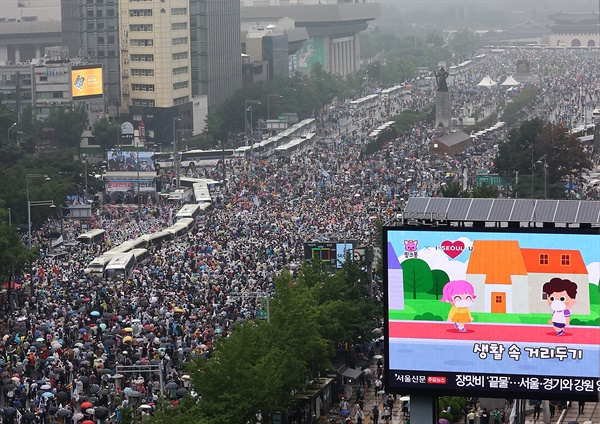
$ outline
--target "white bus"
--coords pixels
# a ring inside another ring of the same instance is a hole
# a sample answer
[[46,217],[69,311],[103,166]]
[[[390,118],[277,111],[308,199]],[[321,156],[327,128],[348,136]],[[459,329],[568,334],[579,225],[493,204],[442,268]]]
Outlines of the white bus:
[[104,272],[106,267],[111,260],[114,255],[107,255],[105,254],[98,257],[93,260],[88,264],[87,268],[92,276],[101,278],[104,276]]
[[160,245],[164,242],[169,240],[173,240],[173,237],[171,233],[164,230],[165,231],[162,231],[147,235],[143,236],[148,242],[151,245]]
[[186,204],[176,213],[175,218],[175,223],[182,219],[186,218],[190,218],[196,220],[200,214],[201,214],[202,210],[199,204]]
[[149,255],[149,253],[147,249],[141,248],[137,248],[130,251],[134,254],[136,262],[136,265],[140,264],[144,262],[148,259]]
[[226,160],[232,158],[234,154],[234,150],[189,150],[180,154],[180,163],[183,168],[192,168],[206,166],[214,166],[224,159]]
[[90,244],[104,241],[106,232],[104,229],[95,229],[86,232],[77,237],[77,241],[86,244]]
[[132,275],[135,268],[136,263],[135,254],[132,252],[127,252],[125,253],[119,253],[114,255],[108,264],[105,269],[105,275],[107,279],[127,279]]

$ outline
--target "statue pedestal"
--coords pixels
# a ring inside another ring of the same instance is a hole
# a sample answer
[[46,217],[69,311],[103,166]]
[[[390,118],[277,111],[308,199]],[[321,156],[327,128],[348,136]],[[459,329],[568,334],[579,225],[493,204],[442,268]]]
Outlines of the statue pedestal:
[[436,94],[435,107],[436,105],[436,116],[435,127],[441,127],[450,128],[450,93],[446,91],[438,91]]

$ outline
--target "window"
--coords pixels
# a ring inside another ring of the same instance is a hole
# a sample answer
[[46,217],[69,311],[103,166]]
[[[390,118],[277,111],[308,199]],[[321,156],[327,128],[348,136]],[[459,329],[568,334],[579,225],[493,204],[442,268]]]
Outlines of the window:
[[171,8],[171,14],[174,15],[186,15],[187,13],[187,8]]
[[115,13],[114,9],[107,9],[107,15],[108,17],[112,17],[115,16]]
[[129,12],[129,16],[131,17],[135,17],[152,16],[152,9],[131,9]]
[[132,105],[135,106],[155,107],[155,102],[154,100],[138,99],[132,99]]
[[172,23],[172,30],[176,30],[187,29],[187,22],[181,22],[177,23]]
[[542,265],[548,265],[549,263],[549,255],[547,254],[540,254],[539,257],[539,264]]
[[186,66],[184,67],[182,67],[174,68],[172,74],[174,75],[187,74],[188,72],[188,67]]
[[188,86],[188,81],[184,81],[182,82],[174,83],[173,86],[173,90],[181,89],[183,88],[187,88]]
[[94,10],[92,9],[88,9],[86,12],[86,16],[89,18],[93,18],[94,16]]
[[62,98],[64,97],[64,93],[62,92],[53,92],[52,94],[52,98]]
[[173,100],[173,104],[176,105],[178,105],[186,103],[189,101],[189,96],[184,96],[182,97],[176,98]]
[[186,52],[180,52],[178,53],[173,53],[172,56],[172,60],[176,60],[187,59],[188,55],[188,53]]
[[149,77],[153,77],[154,75],[154,70],[152,69],[131,69],[131,75],[134,76]]
[[147,91],[151,92],[155,91],[155,86],[152,84],[132,84],[132,90],[135,91]]
[[88,31],[93,31],[95,28],[94,21],[88,21],[86,27]]
[[97,36],[97,42],[99,45],[103,45],[105,42],[105,40],[103,36],[99,36],[98,38]]
[[102,21],[97,21],[97,30],[104,30],[105,26],[104,22]]
[[133,46],[140,47],[149,47],[153,46],[153,39],[132,39],[131,41],[131,45]]
[[153,62],[154,60],[154,55],[150,54],[131,54],[131,61],[136,61]]
[[566,266],[570,266],[570,255],[568,254],[562,254],[561,257],[561,265]]
[[172,45],[176,45],[187,44],[188,37],[179,37],[177,38],[172,38]]
[[115,43],[115,37],[113,35],[109,35],[108,38],[108,44],[111,45]]
[[98,9],[96,12],[96,17],[103,17],[103,11],[102,9]]
[[496,295],[495,298],[495,302],[496,304],[500,304],[504,303],[502,301],[502,296],[500,295]]
[[130,25],[130,31],[133,32],[148,32],[153,31],[153,25],[151,24],[132,24],[134,25]]

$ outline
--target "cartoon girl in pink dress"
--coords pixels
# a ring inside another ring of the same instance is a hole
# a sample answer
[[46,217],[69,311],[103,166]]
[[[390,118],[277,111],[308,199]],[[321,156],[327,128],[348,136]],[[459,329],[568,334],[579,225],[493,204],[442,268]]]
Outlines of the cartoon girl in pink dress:
[[467,332],[465,324],[474,321],[469,309],[473,304],[476,297],[474,293],[474,288],[470,283],[464,280],[455,280],[447,283],[444,287],[441,302],[447,302],[452,304],[452,307],[449,312],[448,319],[449,322],[453,322],[455,327],[459,332],[463,333]]

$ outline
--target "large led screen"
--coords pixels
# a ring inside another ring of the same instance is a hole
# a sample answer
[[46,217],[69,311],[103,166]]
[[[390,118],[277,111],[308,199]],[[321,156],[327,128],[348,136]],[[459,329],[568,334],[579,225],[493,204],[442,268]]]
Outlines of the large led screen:
[[597,399],[600,388],[600,336],[599,317],[600,237],[599,233],[549,232],[501,229],[481,232],[471,228],[437,229],[403,228],[385,228],[384,235],[384,275],[386,292],[385,351],[387,388],[392,393],[415,393],[471,394],[508,398],[517,396],[546,398]]
[[110,150],[107,153],[108,171],[113,172],[150,172],[155,171],[154,161],[153,160],[154,152],[142,151],[132,151]]
[[102,67],[98,66],[93,67],[83,68],[73,68],[71,72],[72,86],[72,99],[100,97],[103,95],[103,82]]

